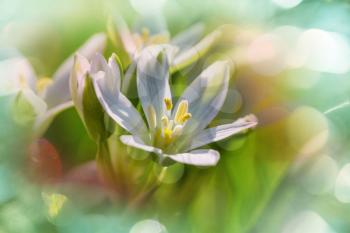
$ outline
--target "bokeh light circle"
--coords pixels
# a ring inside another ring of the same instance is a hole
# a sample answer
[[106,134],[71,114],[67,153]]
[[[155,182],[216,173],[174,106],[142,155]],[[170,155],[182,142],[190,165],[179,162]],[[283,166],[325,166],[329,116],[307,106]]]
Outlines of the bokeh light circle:
[[326,117],[322,113],[315,109],[311,107],[307,106],[301,106],[294,110],[290,116],[288,120],[287,129],[288,137],[290,144],[299,154],[304,155],[311,155],[320,150],[325,146],[328,140],[329,132],[329,125]]
[[139,222],[138,222],[131,228],[130,233],[167,233],[167,231],[164,225],[163,225],[159,222],[156,220],[150,219],[146,219],[148,220],[143,220]]
[[272,0],[274,4],[275,3],[278,6],[282,8],[286,8],[286,9],[295,7],[301,3],[303,1],[301,0]]
[[345,203],[350,203],[350,163],[344,165],[340,171],[337,177],[335,187],[334,194],[338,201]]
[[335,233],[330,227],[326,221],[318,214],[312,211],[303,211],[296,216],[289,222],[287,223],[282,232],[283,233],[331,233]]
[[305,174],[302,175],[301,184],[309,193],[314,194],[324,194],[331,191],[334,187],[334,185],[338,170],[337,164],[335,160],[329,156],[325,155],[319,155],[310,165],[310,167],[307,167]]

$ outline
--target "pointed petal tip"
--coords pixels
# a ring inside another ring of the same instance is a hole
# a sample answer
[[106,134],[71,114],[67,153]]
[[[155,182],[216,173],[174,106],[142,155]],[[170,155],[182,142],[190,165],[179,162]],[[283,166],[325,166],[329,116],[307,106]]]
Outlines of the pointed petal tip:
[[257,127],[258,122],[258,119],[254,114],[250,114],[248,115],[243,118],[247,123],[251,123],[253,129],[256,125]]
[[99,32],[101,33],[98,33],[92,36],[90,40],[92,41],[96,41],[97,44],[101,44],[105,45],[107,41],[107,37],[105,33],[103,32]]
[[218,163],[220,158],[220,154],[218,151],[211,149],[197,149],[199,150],[195,150],[185,153],[181,154],[169,155],[168,157],[174,161],[180,163],[197,166],[202,167],[207,167],[216,166]]
[[90,63],[86,57],[77,52],[74,54],[73,69],[76,72],[81,72],[82,74],[86,72],[90,69]]
[[210,148],[208,153],[212,154],[213,155],[212,159],[213,158],[212,162],[213,162],[211,166],[216,166],[218,163],[220,159],[220,153],[218,151],[211,149]]

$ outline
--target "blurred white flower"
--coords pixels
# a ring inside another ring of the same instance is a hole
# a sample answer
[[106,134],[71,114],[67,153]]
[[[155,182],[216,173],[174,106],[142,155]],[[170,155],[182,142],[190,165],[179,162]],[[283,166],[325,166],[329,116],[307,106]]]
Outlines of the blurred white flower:
[[[69,88],[69,76],[71,68],[73,64],[73,57],[68,58],[58,69],[54,74],[52,79],[48,78],[40,78],[38,79],[30,63],[22,56],[17,56],[0,61],[0,96],[16,95],[15,106],[14,108],[19,107],[23,109],[23,106],[30,107],[34,118],[34,129],[35,135],[40,136],[47,128],[55,116],[62,111],[72,106],[73,106],[70,95]],[[97,52],[100,52],[104,49],[106,41],[106,36],[103,34],[95,34],[77,51],[89,58]],[[19,115],[29,114],[20,109],[16,109]]]
[[131,31],[125,21],[121,17],[116,19],[116,27],[124,48],[132,60],[136,62],[141,53],[142,49],[151,45],[164,44],[168,43],[172,45],[171,49],[168,53],[170,60],[171,72],[179,70],[189,65],[204,55],[215,43],[222,35],[222,31],[220,28],[208,34],[208,35],[201,39],[204,33],[204,26],[198,23],[190,27],[186,30],[178,34],[171,39],[167,30],[153,34],[146,28],[143,28],[141,33]]

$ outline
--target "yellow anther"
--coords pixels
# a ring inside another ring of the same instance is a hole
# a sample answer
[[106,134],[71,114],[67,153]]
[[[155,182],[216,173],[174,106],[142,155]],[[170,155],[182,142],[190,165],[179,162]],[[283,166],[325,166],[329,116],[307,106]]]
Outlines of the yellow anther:
[[169,112],[173,107],[172,100],[171,99],[166,97],[165,99],[164,97],[165,106],[166,104],[166,108]]
[[142,27],[142,37],[143,41],[147,41],[149,38],[150,34],[150,30],[149,29],[144,27],[143,29]]
[[186,121],[187,119],[192,116],[191,115],[187,116],[189,114],[188,111],[188,101],[186,100],[182,100],[179,105],[176,112],[174,120],[175,120],[175,123],[179,124],[183,124],[185,119]]
[[44,77],[42,78],[37,81],[36,88],[39,93],[40,93],[44,92],[47,87],[48,86],[53,82],[52,79],[51,79],[47,77]]
[[149,38],[149,44],[164,44],[169,42],[169,35],[165,34],[159,34],[155,35]]
[[167,116],[163,116],[161,119],[163,129],[164,128],[169,128],[169,118]]
[[150,129],[155,129],[157,126],[157,118],[155,110],[153,106],[151,105],[149,105],[148,110],[149,125]]
[[182,123],[184,123],[192,117],[192,114],[191,113],[187,113],[183,115],[181,119],[182,121]]

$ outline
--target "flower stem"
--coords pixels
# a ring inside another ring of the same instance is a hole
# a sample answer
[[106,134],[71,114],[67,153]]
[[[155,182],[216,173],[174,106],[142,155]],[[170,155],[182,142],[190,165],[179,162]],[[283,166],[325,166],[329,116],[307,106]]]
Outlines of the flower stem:
[[112,163],[108,142],[107,140],[102,140],[97,143],[97,153],[96,157],[97,163],[98,168],[101,173],[102,177],[103,178],[106,185],[110,188],[118,187],[118,185],[117,180],[115,176],[115,172]]
[[133,210],[142,204],[154,194],[160,186],[166,174],[167,168],[168,167],[163,167],[160,172],[158,177],[155,183],[149,187],[148,182],[147,183],[143,189],[144,190],[141,190],[140,194],[136,196],[129,205],[128,207],[128,211],[132,211]]

